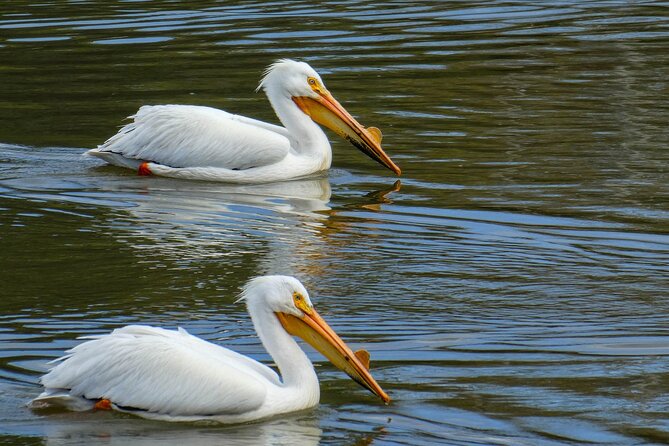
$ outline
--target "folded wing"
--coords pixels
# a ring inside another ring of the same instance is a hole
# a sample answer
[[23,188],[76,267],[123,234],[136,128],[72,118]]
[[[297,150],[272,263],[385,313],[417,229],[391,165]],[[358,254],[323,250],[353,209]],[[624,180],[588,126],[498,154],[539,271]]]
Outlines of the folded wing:
[[92,400],[107,399],[121,408],[143,410],[154,413],[187,416],[200,416],[247,413],[258,408],[264,403],[268,382],[279,382],[278,375],[266,366],[222,347],[212,344],[190,335],[184,330],[175,331],[143,326],[128,326],[103,336],[97,337],[74,348],[42,379],[46,395],[58,391],[67,390],[70,396],[87,398]]
[[239,170],[273,164],[284,158],[290,150],[290,143],[285,128],[208,107],[180,105],[142,106],[135,115],[130,117],[134,120],[120,129],[118,133],[96,149],[89,151],[90,155],[99,156],[99,152],[113,152],[126,158],[157,163],[172,167],[214,167]]

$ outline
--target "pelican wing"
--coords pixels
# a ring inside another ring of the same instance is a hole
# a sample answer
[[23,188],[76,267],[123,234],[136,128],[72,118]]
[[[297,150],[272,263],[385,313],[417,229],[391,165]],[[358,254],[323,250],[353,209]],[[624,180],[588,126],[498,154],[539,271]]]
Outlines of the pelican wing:
[[46,395],[61,389],[69,390],[69,395],[95,400],[105,398],[121,408],[143,410],[154,413],[187,416],[199,416],[246,413],[259,408],[265,399],[268,382],[279,383],[278,375],[268,367],[232,351],[192,336],[184,330],[175,331],[145,326],[128,326],[114,331],[110,334],[94,338],[73,348],[42,380]]
[[180,105],[142,106],[135,115],[131,116],[134,120],[120,129],[118,133],[96,149],[89,151],[90,154],[104,157],[104,152],[113,152],[126,158],[152,162],[178,168],[191,167],[213,167],[240,170],[268,165],[278,162],[288,154],[290,145],[287,132],[284,128],[209,107]]

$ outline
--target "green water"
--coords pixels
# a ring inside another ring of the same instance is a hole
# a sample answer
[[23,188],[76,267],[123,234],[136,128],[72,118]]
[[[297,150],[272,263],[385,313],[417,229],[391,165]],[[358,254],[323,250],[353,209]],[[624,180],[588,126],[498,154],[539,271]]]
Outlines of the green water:
[[[0,7],[0,444],[235,444],[460,445],[659,444],[669,442],[669,300],[669,134],[668,130],[669,2],[538,2],[522,1],[384,2],[213,2],[53,1],[10,1]],[[33,413],[24,405],[39,393],[38,377],[82,335],[103,333],[132,322],[177,327],[269,363],[243,307],[233,302],[247,278],[266,273],[293,273],[306,284],[320,312],[352,347],[371,351],[373,374],[394,400],[386,407],[310,349],[321,383],[321,405],[314,410],[249,425],[230,427],[159,423],[113,413]],[[330,133],[335,158],[329,175],[277,185],[243,186],[140,177],[80,155],[106,139],[141,105],[171,103],[206,105],[276,123],[276,119],[263,94],[253,92],[265,66],[282,56],[305,60],[317,69],[336,98],[363,123],[383,129],[385,149],[403,169],[402,182]]]

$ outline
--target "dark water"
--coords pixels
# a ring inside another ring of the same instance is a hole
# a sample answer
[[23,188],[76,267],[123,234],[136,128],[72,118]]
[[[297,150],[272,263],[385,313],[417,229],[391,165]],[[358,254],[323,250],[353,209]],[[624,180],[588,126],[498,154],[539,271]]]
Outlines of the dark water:
[[[13,1],[0,6],[0,443],[13,444],[372,444],[554,445],[561,444],[660,444],[669,442],[669,150],[668,112],[669,16],[668,2],[385,2],[213,2],[47,1],[41,3]],[[39,393],[38,376],[81,335],[104,332],[132,322],[183,327],[198,335],[267,361],[243,308],[233,303],[242,283],[262,273],[294,273],[308,286],[320,311],[346,341],[371,351],[375,376],[394,400],[385,407],[314,353],[323,393],[318,409],[251,425],[228,427],[159,423],[111,413],[32,413],[24,405]],[[332,93],[365,124],[383,129],[385,148],[404,170],[401,183],[333,135],[334,163],[328,176],[283,184],[245,187],[141,177],[80,155],[105,139],[141,104],[182,103],[209,105],[276,123],[265,97],[253,91],[264,67],[280,56],[303,59],[319,70]]]

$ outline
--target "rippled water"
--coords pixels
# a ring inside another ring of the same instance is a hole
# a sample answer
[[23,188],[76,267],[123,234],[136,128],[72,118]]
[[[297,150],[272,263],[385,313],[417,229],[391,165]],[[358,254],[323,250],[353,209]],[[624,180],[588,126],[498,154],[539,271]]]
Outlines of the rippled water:
[[[0,406],[0,443],[15,444],[303,444],[657,444],[669,442],[669,299],[669,134],[667,130],[669,17],[668,2],[385,2],[246,2],[234,5],[205,2],[47,2],[5,2],[0,8]],[[345,339],[372,352],[374,374],[394,400],[385,407],[313,352],[323,391],[318,409],[251,425],[229,427],[158,423],[112,413],[33,413],[24,405],[39,393],[38,378],[78,337],[135,322],[185,328],[198,335],[268,362],[242,306],[233,303],[242,283],[257,273],[294,273],[306,283],[319,310]],[[265,97],[252,93],[264,67],[279,57],[300,58],[317,68],[336,97],[365,124],[382,128],[385,148],[404,170],[401,182],[332,135],[335,163],[327,176],[275,185],[239,186],[139,177],[80,155],[105,139],[141,104],[188,103],[213,106],[276,123]]]

